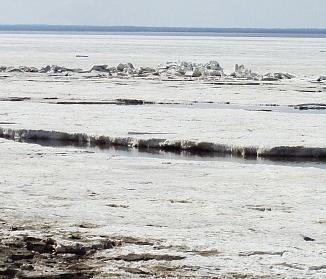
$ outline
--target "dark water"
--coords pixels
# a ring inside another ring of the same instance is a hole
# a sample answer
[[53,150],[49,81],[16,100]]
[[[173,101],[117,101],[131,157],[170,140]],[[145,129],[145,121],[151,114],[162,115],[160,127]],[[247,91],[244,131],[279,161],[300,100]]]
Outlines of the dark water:
[[278,105],[238,105],[227,103],[222,104],[214,103],[191,103],[187,104],[168,104],[172,108],[177,108],[210,109],[231,109],[251,111],[273,112],[288,113],[311,114],[326,114],[326,105],[323,104],[316,108],[307,108],[303,105],[280,106]]

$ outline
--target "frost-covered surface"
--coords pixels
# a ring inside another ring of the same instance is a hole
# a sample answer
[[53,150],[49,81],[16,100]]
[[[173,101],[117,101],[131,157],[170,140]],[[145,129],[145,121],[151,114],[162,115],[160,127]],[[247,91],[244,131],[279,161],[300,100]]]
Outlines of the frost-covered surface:
[[[127,277],[254,278],[326,278],[325,199],[326,170],[317,164],[305,165],[290,163],[278,165],[230,161],[203,161],[162,158],[129,157],[90,150],[46,147],[0,139],[0,209],[1,213],[0,272],[18,272],[17,265],[8,266],[21,255],[6,254],[4,247],[19,247],[18,242],[27,235],[42,239],[53,238],[58,244],[48,258],[23,249],[27,256],[35,258],[20,265],[19,278],[67,272],[61,258],[56,259],[65,245],[73,242],[89,249],[101,239],[115,239],[121,244],[109,249],[88,250],[69,270],[89,270],[96,278]],[[119,36],[115,37],[95,36],[86,37],[38,35],[2,36],[0,49],[1,65],[30,65],[40,68],[52,61],[70,68],[87,68],[90,64],[99,65],[103,64],[118,65],[121,61],[132,62],[135,67],[141,65],[156,66],[167,61],[219,61],[227,73],[232,73],[234,64],[242,63],[257,73],[290,73],[294,75],[292,79],[250,81],[237,77],[187,81],[142,77],[110,77],[94,74],[72,73],[68,76],[60,73],[2,72],[0,76],[0,135],[21,138],[33,138],[70,139],[81,142],[96,141],[100,144],[106,141],[136,145],[180,144],[187,148],[199,146],[233,148],[264,151],[279,147],[290,152],[306,152],[314,156],[316,151],[324,152],[326,135],[324,106],[326,89],[324,81],[316,79],[324,74],[323,39],[193,38]],[[75,57],[86,53],[88,57]]]
[[[154,272],[153,266],[162,265],[177,268],[170,274],[195,277],[208,276],[222,276],[249,278],[319,278],[325,278],[325,259],[326,253],[324,196],[325,170],[316,168],[246,164],[226,162],[192,161],[124,157],[78,150],[53,149],[1,140],[1,212],[2,232],[7,234],[10,227],[19,228],[10,235],[25,234],[66,239],[69,235],[79,233],[83,239],[96,239],[101,236],[122,238],[126,236],[144,239],[155,244],[142,246],[125,244],[118,248],[107,250],[96,256],[102,259],[98,264],[104,278],[106,273],[115,271],[127,277],[137,277],[123,272],[122,267],[136,267],[143,271]],[[142,262],[104,261],[110,257],[127,254],[132,252],[185,256],[185,259],[171,262],[159,261]],[[305,236],[315,239],[315,241],[304,241]]]

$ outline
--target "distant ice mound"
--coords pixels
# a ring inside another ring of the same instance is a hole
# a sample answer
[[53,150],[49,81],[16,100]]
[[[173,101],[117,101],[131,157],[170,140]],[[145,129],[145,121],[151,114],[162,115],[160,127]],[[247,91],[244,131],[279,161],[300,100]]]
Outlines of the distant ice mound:
[[155,74],[168,77],[182,77],[182,76],[190,78],[195,77],[193,78],[206,77],[219,77],[223,76],[223,69],[217,61],[210,61],[204,64],[200,63],[195,63],[183,61],[177,63],[173,62],[168,62],[163,65],[159,65],[156,69]]
[[[276,81],[282,79],[290,79],[295,77],[287,73],[269,73],[264,75],[255,73],[241,65],[236,64],[234,72],[229,74],[225,73],[218,61],[212,60],[206,63],[196,63],[184,61],[172,62],[167,62],[164,64],[159,65],[155,68],[145,66],[141,66],[136,69],[131,62],[120,63],[116,66],[111,67],[106,64],[93,65],[89,70],[85,70],[78,68],[70,68],[54,65],[48,65],[39,69],[32,67],[21,66],[16,68],[3,66],[0,67],[0,72],[19,73],[40,73],[64,75],[79,74],[92,74],[98,77],[115,77],[120,78],[143,77],[168,79],[199,80],[206,80],[225,79],[238,80],[236,79],[247,80]],[[324,76],[318,79],[323,80]]]
[[294,78],[294,76],[290,74],[286,73],[269,73],[262,75],[255,73],[248,69],[243,66],[245,65],[240,65],[236,64],[234,72],[229,75],[231,76],[238,79],[256,80],[269,81],[276,81],[282,79],[290,79]]

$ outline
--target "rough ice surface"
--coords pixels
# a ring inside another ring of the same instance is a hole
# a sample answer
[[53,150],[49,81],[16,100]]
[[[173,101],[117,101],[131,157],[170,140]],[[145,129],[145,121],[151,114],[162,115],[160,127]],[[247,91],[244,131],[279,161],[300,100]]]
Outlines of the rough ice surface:
[[[116,66],[110,67],[107,65],[93,65],[91,69],[85,70],[79,68],[75,69],[54,65],[48,65],[39,69],[35,67],[20,66],[16,68],[14,67],[0,66],[0,72],[9,73],[44,73],[53,75],[58,74],[63,74],[67,77],[73,73],[85,74],[83,76],[89,78],[96,77],[106,77],[127,78],[133,77],[152,78],[159,77],[160,79],[175,79],[196,80],[215,81],[217,78],[230,81],[233,79],[270,81],[276,81],[282,79],[290,79],[295,77],[293,75],[286,73],[269,73],[261,75],[255,73],[241,65],[236,64],[234,72],[228,74],[224,73],[223,69],[217,61],[212,60],[207,63],[195,63],[183,61],[173,62],[167,62],[154,68],[143,66],[135,69],[132,63],[120,63]],[[323,77],[319,77],[317,81],[324,81]]]
[[[32,35],[38,48],[47,50],[45,57],[29,49],[30,36],[1,34],[0,58],[3,65],[30,65],[35,71],[3,71],[0,75],[0,136],[18,140],[52,140],[102,146],[106,144],[162,148],[156,152],[165,156],[169,152],[163,148],[212,150],[237,156],[258,155],[317,157],[320,161],[313,164],[244,161],[184,160],[180,157],[145,158],[106,153],[96,149],[63,147],[57,148],[0,139],[0,216],[2,240],[0,246],[28,235],[41,239],[54,238],[58,244],[54,251],[63,251],[72,242],[89,247],[101,239],[119,240],[121,244],[109,249],[96,250],[78,258],[80,272],[94,271],[94,278],[120,277],[125,278],[184,278],[326,278],[325,197],[326,168],[320,157],[325,156],[325,83],[317,78],[324,76],[325,55],[320,51],[325,39],[243,38],[120,36],[69,36]],[[125,76],[107,76],[107,69],[118,66],[122,69],[140,69],[152,73],[151,69],[167,61],[192,61],[198,65],[204,61],[219,61],[227,78],[216,75],[213,80],[195,78],[186,63],[182,65],[185,79],[161,79],[156,75],[134,77],[127,71]],[[57,274],[37,252],[31,264],[35,269],[21,268],[19,277],[48,276],[68,272],[57,263]],[[35,73],[50,61],[71,69],[85,69],[90,65],[96,65],[105,75],[90,75],[82,70],[69,73]],[[9,45],[14,52],[19,42],[25,43],[27,53],[21,52],[21,57],[4,51]],[[262,76],[256,80],[244,78],[249,72],[238,63],[242,63]],[[0,261],[0,272],[9,272]],[[278,78],[290,72],[291,78]],[[49,256],[53,260],[60,255],[54,253]],[[184,53],[197,54],[196,59]],[[309,50],[314,56],[304,55]],[[240,54],[245,45],[247,52]],[[56,52],[59,44],[62,52]],[[69,251],[77,251],[76,245]],[[178,57],[168,57],[173,53]]]
[[[122,82],[118,79],[88,79],[68,77],[49,77],[45,79],[38,75],[34,77],[16,76],[1,81],[7,96],[2,98],[2,112],[7,116],[0,127],[1,133],[24,138],[59,138],[80,141],[96,141],[100,138],[102,142],[133,146],[162,147],[178,147],[182,149],[200,149],[234,154],[268,156],[281,156],[324,157],[326,130],[324,126],[325,110],[309,109],[305,110],[295,109],[298,105],[301,109],[305,104],[321,104],[325,93],[324,85],[300,80],[288,80],[250,85],[221,83],[216,86],[208,83],[197,81],[188,82],[182,81],[177,82],[127,79]],[[42,90],[46,84],[56,84],[49,92]],[[24,85],[24,93],[17,96],[17,89]],[[123,105],[127,103],[142,105]]]
[[[38,234],[40,230],[49,235],[69,234],[79,232],[89,237],[101,235],[112,236],[130,236],[151,240],[166,253],[185,256],[185,259],[172,264],[172,266],[185,266],[182,276],[229,276],[236,275],[256,277],[321,278],[325,277],[325,239],[324,182],[326,178],[324,169],[220,162],[206,162],[159,159],[132,158],[75,150],[64,150],[21,144],[1,140],[2,159],[1,163],[2,219],[5,223],[1,230],[11,226],[20,227],[23,233]],[[110,256],[114,253],[128,254],[131,248],[135,253],[147,252],[156,253],[155,246],[130,247],[126,245],[116,251],[107,251]],[[142,270],[150,271],[155,263],[137,263]],[[89,229],[79,229],[80,224],[88,224]],[[313,242],[304,241],[303,236],[314,238]],[[106,264],[108,269],[115,264]]]

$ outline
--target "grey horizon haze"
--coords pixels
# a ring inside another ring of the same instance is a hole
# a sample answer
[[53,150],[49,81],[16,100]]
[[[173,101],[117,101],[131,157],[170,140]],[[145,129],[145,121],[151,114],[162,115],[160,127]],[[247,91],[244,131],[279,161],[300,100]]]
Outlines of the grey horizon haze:
[[173,27],[244,28],[311,28],[326,29],[326,0],[235,0],[231,1],[221,0],[133,0],[35,0],[0,0],[0,24],[4,25],[27,24],[70,25],[115,26]]

